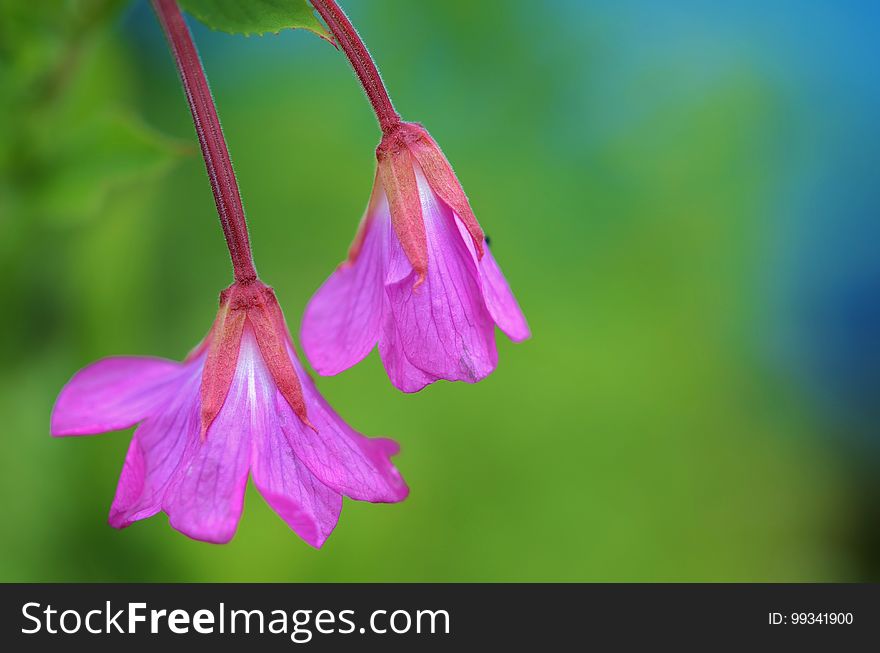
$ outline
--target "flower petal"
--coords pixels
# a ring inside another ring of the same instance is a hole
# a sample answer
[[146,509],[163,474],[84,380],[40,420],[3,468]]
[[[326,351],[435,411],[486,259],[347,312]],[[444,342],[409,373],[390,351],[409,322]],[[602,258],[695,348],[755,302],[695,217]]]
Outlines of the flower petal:
[[53,436],[87,435],[128,428],[147,417],[155,407],[161,404],[175,388],[183,367],[180,363],[164,359],[145,357],[113,357],[98,361],[77,372],[60,392],[53,409],[51,420],[51,432]]
[[342,496],[319,481],[295,455],[291,446],[283,434],[276,420],[268,418],[264,423],[255,425],[253,436],[253,454],[252,471],[254,483],[266,501],[290,527],[305,541],[316,548],[321,547],[335,527],[342,507]]
[[429,257],[426,283],[417,288],[413,288],[416,273],[408,263],[395,239],[391,239],[389,266],[386,281],[386,290],[397,327],[399,346],[409,363],[434,379],[461,380],[476,383],[493,371],[497,363],[497,352],[494,339],[494,323],[483,299],[481,283],[471,251],[460,235],[455,217],[450,208],[433,193],[421,172],[416,169],[427,235]]
[[[252,451],[251,468],[255,485],[267,502],[298,535],[313,547],[320,548],[335,527],[342,507],[342,496],[319,481],[297,457],[282,431],[278,416],[281,411],[291,412],[289,403],[278,390],[268,368],[258,353],[258,345],[248,329],[247,340],[242,344],[250,350],[246,355],[252,360],[252,390],[257,410],[251,411],[250,420]],[[297,416],[294,421],[301,422]]]
[[[518,342],[528,339],[531,335],[527,322],[488,244],[484,243],[483,249],[484,255],[477,263],[481,280],[483,296],[488,310],[494,321],[511,340]],[[476,261],[477,254],[473,246],[469,232],[464,224],[458,222],[459,231]]]
[[353,499],[374,502],[397,502],[405,499],[409,491],[399,472],[388,458],[398,452],[397,444],[385,438],[368,438],[356,432],[341,419],[317,390],[311,378],[303,369],[291,346],[290,353],[302,385],[309,417],[314,429],[303,424],[284,403],[278,402],[278,418],[282,429],[295,454],[320,481],[334,490]]
[[482,283],[484,300],[491,315],[499,327],[511,340],[518,342],[528,339],[531,334],[526,320],[514,296],[489,247],[484,245],[484,255],[478,264]]
[[403,349],[393,314],[386,297],[385,301],[386,307],[384,315],[382,334],[379,341],[379,351],[382,362],[393,385],[398,389],[407,393],[413,393],[418,391],[437,380],[437,377],[427,374],[409,362]]
[[168,514],[171,525],[191,538],[216,543],[226,543],[233,537],[241,515],[252,451],[252,433],[266,408],[263,393],[257,391],[255,379],[258,367],[265,371],[251,328],[246,326],[242,335],[239,356],[235,374],[224,404],[208,430],[205,438],[201,438],[198,418],[187,430],[187,444],[180,464],[170,481],[164,495],[162,509]]
[[128,451],[110,511],[109,523],[116,528],[123,528],[138,520],[151,516],[162,509],[162,503],[168,484],[184,458],[188,443],[199,434],[199,388],[204,360],[203,355],[185,366],[186,372],[168,395],[168,403],[154,415],[147,417],[135,432]]
[[355,259],[341,264],[314,295],[307,306],[302,320],[301,339],[303,349],[313,367],[322,375],[334,375],[358,363],[372,350],[378,339],[382,320],[384,264],[383,260],[390,217],[385,193],[379,193],[380,197],[376,202],[376,213],[368,217],[365,236]]

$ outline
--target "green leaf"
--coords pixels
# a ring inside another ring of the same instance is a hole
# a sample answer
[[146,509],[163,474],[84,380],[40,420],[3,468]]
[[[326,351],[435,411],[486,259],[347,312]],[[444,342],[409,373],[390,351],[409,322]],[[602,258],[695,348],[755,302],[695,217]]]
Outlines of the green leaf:
[[214,29],[231,33],[260,34],[268,32],[277,33],[284,29],[304,28],[329,41],[331,37],[316,17],[308,0],[180,0],[181,6],[203,23]]

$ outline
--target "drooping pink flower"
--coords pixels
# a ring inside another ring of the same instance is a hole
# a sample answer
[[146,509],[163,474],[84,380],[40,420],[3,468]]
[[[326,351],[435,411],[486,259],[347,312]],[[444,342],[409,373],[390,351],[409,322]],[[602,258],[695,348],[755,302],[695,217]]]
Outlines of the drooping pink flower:
[[336,375],[363,359],[378,342],[381,358],[394,386],[406,392],[414,392],[439,379],[477,382],[493,371],[497,363],[494,328],[497,324],[514,342],[529,338],[529,327],[487,243],[456,176],[439,147],[424,128],[411,122],[388,126],[377,150],[378,167],[372,196],[349,255],[310,300],[303,318],[301,338],[306,355],[319,374]]
[[176,0],[153,0],[153,6],[170,44],[195,124],[236,281],[221,293],[217,318],[205,341],[182,363],[156,358],[106,358],[78,372],[61,391],[52,413],[51,431],[54,436],[90,435],[139,425],[132,439],[109,516],[110,524],[119,529],[164,510],[174,528],[195,539],[219,543],[230,540],[237,528],[249,474],[265,499],[295,532],[314,547],[321,547],[337,523],[344,495],[369,502],[396,502],[405,498],[409,490],[389,459],[398,451],[397,443],[383,438],[369,439],[354,431],[329,407],[300,365],[274,292],[259,280],[252,256],[246,220],[228,150],[200,59]]
[[79,371],[61,391],[52,413],[51,428],[53,436],[90,435],[139,425],[132,439],[110,512],[109,523],[119,529],[164,510],[172,526],[192,538],[217,543],[228,542],[234,535],[242,510],[248,475],[267,502],[302,539],[320,548],[337,523],[343,495],[370,502],[398,502],[406,497],[409,489],[389,459],[399,448],[393,440],[365,438],[347,425],[325,401],[299,363],[273,291],[257,280],[233,285],[222,293],[220,310],[209,336],[183,363],[157,358],[123,357],[103,359]]

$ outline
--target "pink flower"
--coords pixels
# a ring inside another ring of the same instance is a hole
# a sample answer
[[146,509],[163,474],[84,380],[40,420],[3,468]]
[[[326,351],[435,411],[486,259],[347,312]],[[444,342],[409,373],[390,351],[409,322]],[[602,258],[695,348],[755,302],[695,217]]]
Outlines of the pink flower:
[[529,327],[490,249],[450,164],[426,130],[415,123],[399,123],[388,130],[377,149],[378,167],[371,200],[348,256],[310,300],[303,319],[301,337],[305,354],[321,375],[334,375],[362,360],[377,342],[383,363],[393,384],[402,391],[414,392],[439,379],[477,382],[492,372],[498,363],[494,332],[496,323],[514,342],[530,337]]
[[157,358],[119,357],[103,359],[78,372],[61,391],[52,413],[51,428],[53,436],[89,435],[138,425],[129,448],[109,516],[110,524],[119,529],[164,510],[172,526],[193,539],[219,543],[230,541],[239,522],[248,474],[267,502],[302,539],[320,548],[337,523],[343,495],[370,502],[398,502],[407,496],[408,488],[389,459],[399,448],[391,439],[369,439],[351,429],[325,402],[298,361],[273,290],[257,280],[235,283],[222,293],[220,310],[208,338],[182,363]]

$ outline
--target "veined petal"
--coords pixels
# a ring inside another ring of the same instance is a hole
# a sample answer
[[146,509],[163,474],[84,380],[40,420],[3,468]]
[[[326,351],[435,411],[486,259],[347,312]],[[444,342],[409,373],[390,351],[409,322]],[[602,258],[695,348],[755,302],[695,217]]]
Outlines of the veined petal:
[[[526,320],[489,246],[484,244],[484,257],[477,262],[481,281],[483,296],[488,310],[496,324],[511,340],[518,342],[528,339],[531,334]],[[476,252],[471,243],[468,231],[463,224],[457,223],[463,240],[467,243],[472,254],[476,258]]]
[[[251,434],[252,452],[251,468],[254,482],[263,497],[276,512],[301,538],[314,547],[321,547],[335,527],[342,507],[342,496],[319,481],[297,457],[281,429],[278,416],[282,412],[290,414],[290,406],[277,389],[269,371],[261,357],[253,336],[248,329],[245,336],[242,353],[252,365],[252,385],[254,406],[248,413]],[[300,424],[297,417],[292,418]]]
[[[420,170],[416,170],[428,242],[428,261],[427,280],[422,286],[414,288],[415,272],[407,263],[395,240],[391,241],[386,290],[396,325],[399,346],[409,364],[435,379],[459,380],[476,382],[486,377],[497,365],[497,352],[494,339],[494,322],[485,305],[480,279],[475,260],[462,237],[452,210],[434,194]],[[391,349],[387,344],[383,348],[387,353]]]
[[358,363],[372,350],[378,339],[382,321],[384,264],[390,221],[390,214],[386,197],[380,188],[375,202],[371,202],[372,212],[366,217],[365,232],[355,257],[341,264],[314,295],[307,306],[302,320],[301,339],[303,349],[313,367],[322,375],[334,375]]
[[[266,501],[285,522],[307,543],[317,548],[321,547],[335,527],[342,507],[342,496],[319,481],[295,455],[292,448],[275,421],[258,426],[254,431],[252,472],[255,485]],[[274,396],[267,401],[275,401]]]
[[61,391],[56,401],[51,418],[51,433],[55,436],[89,435],[128,428],[147,417],[155,407],[165,401],[169,393],[174,391],[183,367],[180,363],[164,359],[145,357],[113,357],[98,361],[77,372]]
[[382,333],[379,342],[379,351],[382,362],[393,385],[398,389],[407,393],[417,392],[438,379],[438,377],[430,375],[411,364],[407,358],[402,346],[393,314],[387,299],[385,299],[386,308],[384,313]]
[[[168,514],[171,525],[191,538],[216,543],[228,542],[234,535],[241,515],[246,484],[251,461],[253,432],[265,408],[263,393],[258,392],[256,385],[256,369],[263,364],[251,330],[247,325],[241,337],[241,346],[234,376],[224,403],[209,429],[206,438],[200,437],[200,425],[197,411],[195,420],[188,420],[185,425],[186,446],[179,459],[180,463],[174,472],[165,489],[161,507]],[[167,437],[176,437],[169,432]]]
[[408,496],[408,488],[398,471],[388,458],[398,451],[396,443],[385,438],[368,438],[356,432],[342,420],[321,395],[291,349],[291,356],[301,381],[310,419],[315,429],[303,425],[284,404],[279,403],[278,417],[283,431],[295,454],[320,481],[334,490],[353,499],[374,502],[399,502]]
[[519,342],[529,338],[531,334],[528,324],[514,296],[488,245],[484,250],[484,256],[478,263],[483,289],[483,294],[488,310],[498,326],[512,341]]
[[167,401],[156,414],[147,418],[136,430],[129,447],[110,512],[109,523],[116,528],[123,528],[138,520],[146,518],[160,511],[168,484],[184,458],[188,443],[199,435],[199,388],[204,360],[202,356],[186,365],[186,371],[167,396]]

